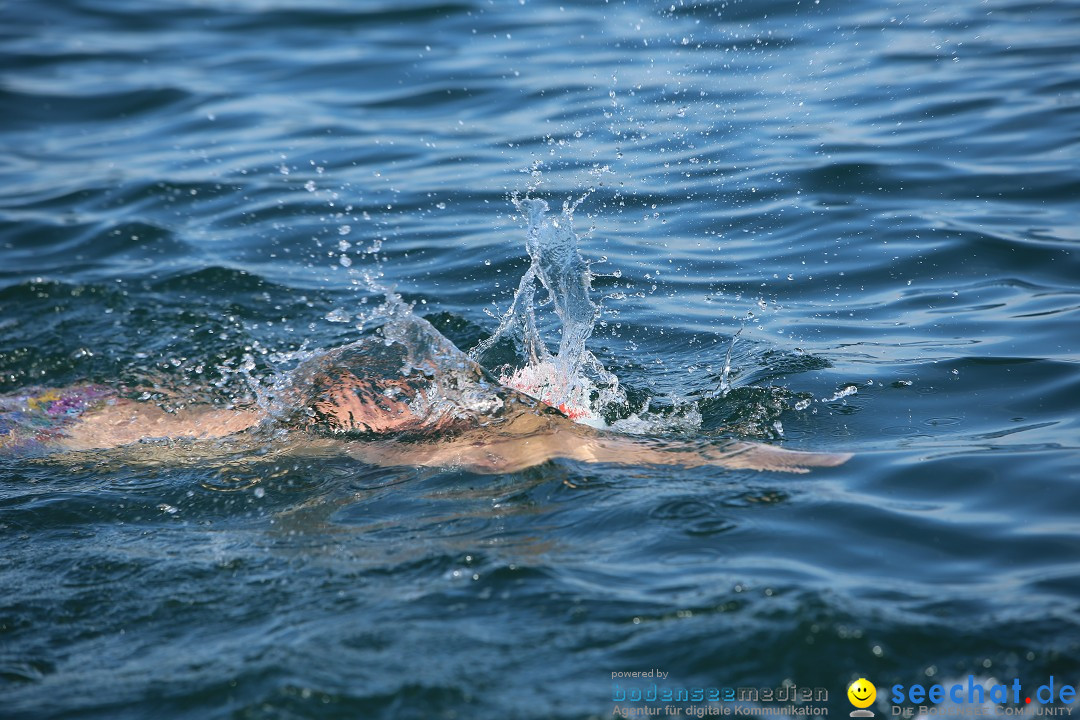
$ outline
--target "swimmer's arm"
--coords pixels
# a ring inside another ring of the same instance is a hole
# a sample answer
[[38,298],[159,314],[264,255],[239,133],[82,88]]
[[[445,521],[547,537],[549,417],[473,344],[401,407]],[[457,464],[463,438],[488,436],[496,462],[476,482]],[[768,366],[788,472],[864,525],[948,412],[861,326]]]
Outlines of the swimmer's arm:
[[77,423],[66,429],[65,436],[57,440],[59,450],[82,450],[114,448],[135,443],[145,439],[180,438],[201,440],[225,437],[245,430],[259,423],[265,417],[262,413],[251,410],[230,410],[208,407],[190,408],[170,414],[153,405],[120,399],[115,403],[87,413]]
[[717,444],[652,441],[625,436],[598,434],[573,447],[567,452],[558,456],[587,462],[638,465],[674,465],[684,467],[716,466],[734,469],[804,473],[815,467],[835,467],[851,458],[851,453],[822,453],[798,451],[757,443],[732,440]]
[[722,444],[696,444],[674,441],[664,442],[598,432],[582,426],[568,423],[547,432],[525,436],[497,436],[474,433],[435,443],[402,444],[396,443],[358,443],[350,449],[350,454],[361,461],[388,466],[457,467],[480,473],[513,473],[555,459],[569,459],[583,462],[633,466],[664,465],[687,467],[714,466],[738,469],[806,473],[810,468],[838,466],[850,458],[849,454],[801,452],[755,443],[732,441]]

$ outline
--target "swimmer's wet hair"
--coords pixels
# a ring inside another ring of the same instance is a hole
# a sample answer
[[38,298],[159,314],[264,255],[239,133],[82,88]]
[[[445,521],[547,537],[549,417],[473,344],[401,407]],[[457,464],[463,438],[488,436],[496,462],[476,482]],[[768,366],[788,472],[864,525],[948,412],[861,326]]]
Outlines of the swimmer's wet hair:
[[366,438],[383,437],[393,434],[397,439],[451,429],[449,419],[430,416],[416,408],[426,406],[419,396],[431,390],[432,376],[416,369],[405,373],[406,355],[403,345],[369,339],[338,348],[304,362],[293,372],[293,382],[285,402],[294,409],[284,417],[288,424],[314,434]]

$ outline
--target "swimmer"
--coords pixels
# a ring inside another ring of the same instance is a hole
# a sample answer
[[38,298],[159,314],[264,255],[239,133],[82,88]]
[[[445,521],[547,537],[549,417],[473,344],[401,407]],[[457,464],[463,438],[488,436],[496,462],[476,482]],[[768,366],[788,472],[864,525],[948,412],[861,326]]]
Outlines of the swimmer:
[[263,432],[285,433],[297,447],[337,449],[362,462],[376,465],[459,468],[481,473],[512,473],[555,459],[627,465],[715,466],[802,473],[813,467],[832,467],[847,461],[849,454],[799,452],[743,441],[699,443],[642,439],[576,424],[567,414],[492,379],[487,372],[424,320],[406,312],[397,312],[380,334],[320,354],[300,364],[268,409],[226,409],[203,405],[169,413],[152,404],[127,399],[108,387],[89,385],[58,390],[35,390],[0,398],[0,452],[38,455],[117,448],[155,440],[215,441]]

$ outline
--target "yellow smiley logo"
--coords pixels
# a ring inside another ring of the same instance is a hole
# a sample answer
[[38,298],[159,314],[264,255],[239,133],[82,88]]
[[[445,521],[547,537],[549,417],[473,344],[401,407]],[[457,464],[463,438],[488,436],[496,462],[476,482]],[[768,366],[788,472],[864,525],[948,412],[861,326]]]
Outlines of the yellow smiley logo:
[[876,696],[876,687],[869,681],[864,678],[860,678],[849,686],[847,693],[850,702],[857,708],[866,708],[875,702]]

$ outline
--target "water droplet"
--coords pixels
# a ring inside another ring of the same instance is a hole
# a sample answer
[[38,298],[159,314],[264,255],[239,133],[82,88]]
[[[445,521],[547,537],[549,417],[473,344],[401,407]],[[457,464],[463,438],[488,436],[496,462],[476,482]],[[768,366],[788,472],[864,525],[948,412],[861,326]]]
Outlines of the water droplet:
[[823,402],[830,402],[838,400],[854,394],[857,394],[858,390],[857,386],[853,385],[849,385],[844,387],[829,397],[824,399]]

